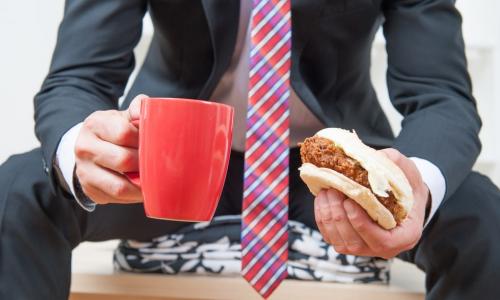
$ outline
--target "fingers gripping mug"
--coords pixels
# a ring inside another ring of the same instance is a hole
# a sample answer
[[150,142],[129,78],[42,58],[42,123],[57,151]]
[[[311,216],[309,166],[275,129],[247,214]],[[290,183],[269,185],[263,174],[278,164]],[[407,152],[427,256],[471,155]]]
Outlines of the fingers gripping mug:
[[223,187],[228,166],[231,146],[234,110],[231,106],[198,100],[174,98],[147,98],[142,100],[141,107],[140,120],[134,122],[139,128],[139,173],[126,173],[130,180],[141,187],[144,199],[145,212],[148,217],[162,219],[199,222],[211,220],[215,212]]

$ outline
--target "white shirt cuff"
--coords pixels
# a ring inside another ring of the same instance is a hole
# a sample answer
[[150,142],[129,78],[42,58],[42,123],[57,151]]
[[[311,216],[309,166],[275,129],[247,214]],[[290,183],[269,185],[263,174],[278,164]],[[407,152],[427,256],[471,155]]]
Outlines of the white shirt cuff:
[[93,211],[96,204],[87,197],[81,192],[78,192],[75,188],[74,180],[75,158],[75,153],[74,151],[77,138],[83,123],[79,123],[66,132],[61,139],[56,152],[56,162],[68,187],[69,187],[70,191],[75,198],[78,204],[84,209],[88,211]]
[[415,164],[420,173],[424,183],[426,184],[429,190],[431,197],[431,206],[429,214],[425,223],[423,228],[425,228],[432,218],[441,204],[444,198],[446,190],[446,184],[445,179],[442,173],[437,166],[427,160],[416,157],[410,157]]

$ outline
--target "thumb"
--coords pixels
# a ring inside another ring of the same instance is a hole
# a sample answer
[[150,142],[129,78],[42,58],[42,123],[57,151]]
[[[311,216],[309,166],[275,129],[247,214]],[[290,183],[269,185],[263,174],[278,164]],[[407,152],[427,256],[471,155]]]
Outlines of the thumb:
[[[420,172],[413,161],[402,154],[398,150],[391,148],[386,148],[388,149],[378,150],[385,155],[401,168],[411,185],[414,193],[422,195],[423,199],[426,199],[427,201],[416,201],[416,205],[414,206],[414,210],[424,212],[427,203],[429,196],[429,191],[422,178]],[[422,219],[423,221],[423,214]]]
[[396,164],[403,172],[407,178],[410,182],[415,181],[419,182],[421,179],[421,175],[415,165],[413,161],[402,154],[398,150],[391,148],[387,148],[378,151],[386,156]]
[[140,117],[140,109],[142,100],[148,98],[148,96],[144,94],[140,94],[134,98],[131,102],[126,114],[127,118],[131,121],[134,120],[138,120]]

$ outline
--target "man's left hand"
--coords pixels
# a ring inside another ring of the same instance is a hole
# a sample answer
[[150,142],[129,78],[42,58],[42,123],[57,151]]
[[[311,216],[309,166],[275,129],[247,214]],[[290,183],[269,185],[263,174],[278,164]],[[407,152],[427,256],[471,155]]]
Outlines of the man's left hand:
[[413,161],[406,157],[396,150],[389,148],[380,151],[387,156],[403,170],[413,190],[414,204],[406,219],[401,224],[390,230],[385,230],[370,218],[363,208],[340,192],[333,189],[320,191],[315,200],[315,216],[318,227],[325,241],[333,246],[338,253],[387,258],[392,258],[402,252],[413,248],[418,242],[422,234],[426,207],[430,197],[429,191]]

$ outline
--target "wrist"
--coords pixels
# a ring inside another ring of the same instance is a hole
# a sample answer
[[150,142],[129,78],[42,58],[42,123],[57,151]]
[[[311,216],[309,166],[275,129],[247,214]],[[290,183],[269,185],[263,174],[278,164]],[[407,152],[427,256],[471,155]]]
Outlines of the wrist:
[[425,216],[424,224],[424,228],[429,224],[444,198],[445,193],[446,189],[446,184],[445,179],[439,168],[435,165],[427,160],[415,157],[411,157],[420,173],[422,178],[423,184],[425,187],[425,191],[422,191],[421,195],[427,195],[426,200],[425,207],[428,212]]

